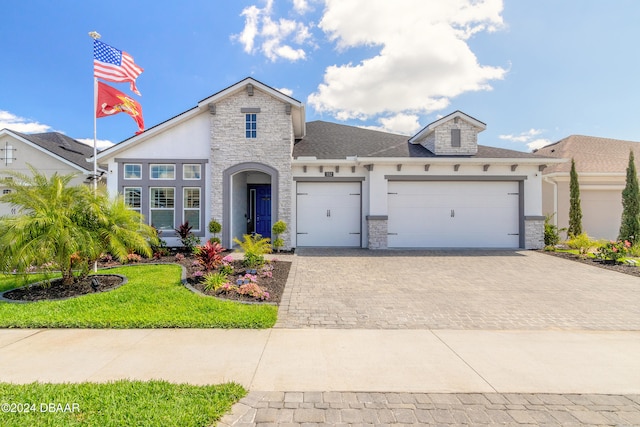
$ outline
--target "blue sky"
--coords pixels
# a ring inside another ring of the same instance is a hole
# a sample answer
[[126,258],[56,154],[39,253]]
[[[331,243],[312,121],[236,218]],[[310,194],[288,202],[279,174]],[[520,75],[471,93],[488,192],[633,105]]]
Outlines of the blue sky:
[[[98,31],[103,42],[130,53],[145,70],[137,81],[147,129],[195,106],[198,101],[248,76],[285,92],[306,104],[307,121],[322,120],[408,134],[458,109],[487,124],[487,130],[480,134],[478,143],[524,151],[576,134],[640,141],[639,35],[640,2],[633,0],[393,0],[185,0],[181,1],[149,0],[131,2],[3,0],[0,33],[0,127],[25,132],[59,131],[79,140],[93,138],[93,88],[92,41],[87,32]],[[114,144],[134,135],[137,126],[127,115],[97,119],[98,139]],[[109,83],[129,94],[129,84]]]

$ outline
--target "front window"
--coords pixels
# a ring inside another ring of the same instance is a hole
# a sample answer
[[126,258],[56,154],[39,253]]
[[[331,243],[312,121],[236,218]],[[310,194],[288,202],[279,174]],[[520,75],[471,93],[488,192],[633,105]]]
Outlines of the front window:
[[150,217],[151,225],[160,230],[174,230],[175,189],[168,187],[152,187],[150,190]]
[[246,138],[256,138],[257,136],[257,114],[246,114],[245,122]]
[[189,224],[193,227],[193,231],[199,231],[200,225],[200,188],[193,187],[195,188],[183,188],[183,194],[184,220],[189,222]]
[[124,179],[141,179],[141,171],[142,167],[141,164],[124,164]]
[[123,194],[125,202],[130,209],[135,211],[141,213],[141,193],[142,189],[139,187],[125,187]]
[[186,180],[197,180],[201,179],[201,165],[199,164],[187,164],[183,165],[183,179]]
[[156,180],[168,180],[175,179],[175,165],[171,164],[151,164],[150,167],[150,178]]

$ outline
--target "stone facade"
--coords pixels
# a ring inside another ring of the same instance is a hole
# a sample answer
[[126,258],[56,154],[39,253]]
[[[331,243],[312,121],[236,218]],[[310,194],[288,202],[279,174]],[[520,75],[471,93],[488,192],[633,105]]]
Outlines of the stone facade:
[[[281,220],[291,225],[292,181],[291,155],[294,138],[291,116],[287,111],[287,104],[255,88],[250,96],[246,87],[241,87],[237,92],[226,97],[215,104],[215,112],[210,117],[211,157],[211,208],[212,216],[221,222],[224,236],[231,232],[229,228],[232,216],[223,212],[225,190],[231,193],[232,187],[223,189],[223,178],[225,170],[243,163],[260,163],[278,171],[277,186],[272,182],[272,191],[278,188],[276,217],[272,214],[271,223]],[[245,111],[253,112],[257,110],[257,138],[245,138]],[[291,238],[288,231],[279,236],[285,241],[285,249],[291,248]],[[230,245],[230,241],[223,241],[223,245]]]
[[540,249],[544,247],[544,217],[540,216],[534,217],[525,217],[525,249]]
[[[460,118],[456,117],[439,125],[420,142],[424,147],[436,155],[473,155],[477,153],[477,135],[479,130],[470,123]],[[460,146],[456,147],[452,146],[452,129],[460,129]]]
[[388,249],[388,216],[367,216],[368,244],[368,249]]

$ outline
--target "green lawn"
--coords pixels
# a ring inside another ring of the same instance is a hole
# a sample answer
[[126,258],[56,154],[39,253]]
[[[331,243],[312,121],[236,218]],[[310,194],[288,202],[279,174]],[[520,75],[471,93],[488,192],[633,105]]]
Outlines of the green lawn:
[[188,427],[203,427],[213,425],[238,400],[246,394],[246,390],[240,385],[233,383],[205,386],[196,386],[184,384],[173,384],[162,381],[141,382],[137,381],[118,381],[113,383],[49,384],[34,383],[25,385],[0,383],[0,425],[5,427],[40,426],[57,426],[109,427],[134,426],[157,427],[175,426]]
[[[181,268],[176,265],[136,265],[116,268],[104,271],[108,273],[121,274],[128,278],[128,283],[115,290],[98,294],[92,294],[61,301],[46,301],[22,304],[0,303],[0,328],[219,328],[269,328],[274,325],[277,317],[277,307],[270,305],[249,305],[219,300],[194,294],[180,284]],[[0,291],[10,289],[23,284],[21,278],[9,275],[0,277]]]

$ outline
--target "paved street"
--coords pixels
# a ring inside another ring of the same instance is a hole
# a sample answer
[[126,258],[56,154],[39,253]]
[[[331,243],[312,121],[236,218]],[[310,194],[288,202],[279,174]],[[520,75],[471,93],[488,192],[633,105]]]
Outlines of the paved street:
[[427,425],[444,426],[628,426],[640,425],[640,396],[591,395],[577,394],[560,395],[556,394],[498,394],[494,393],[474,394],[378,393],[300,392],[252,392],[234,407],[234,411],[221,420],[218,426],[318,426],[322,425],[343,426]]

